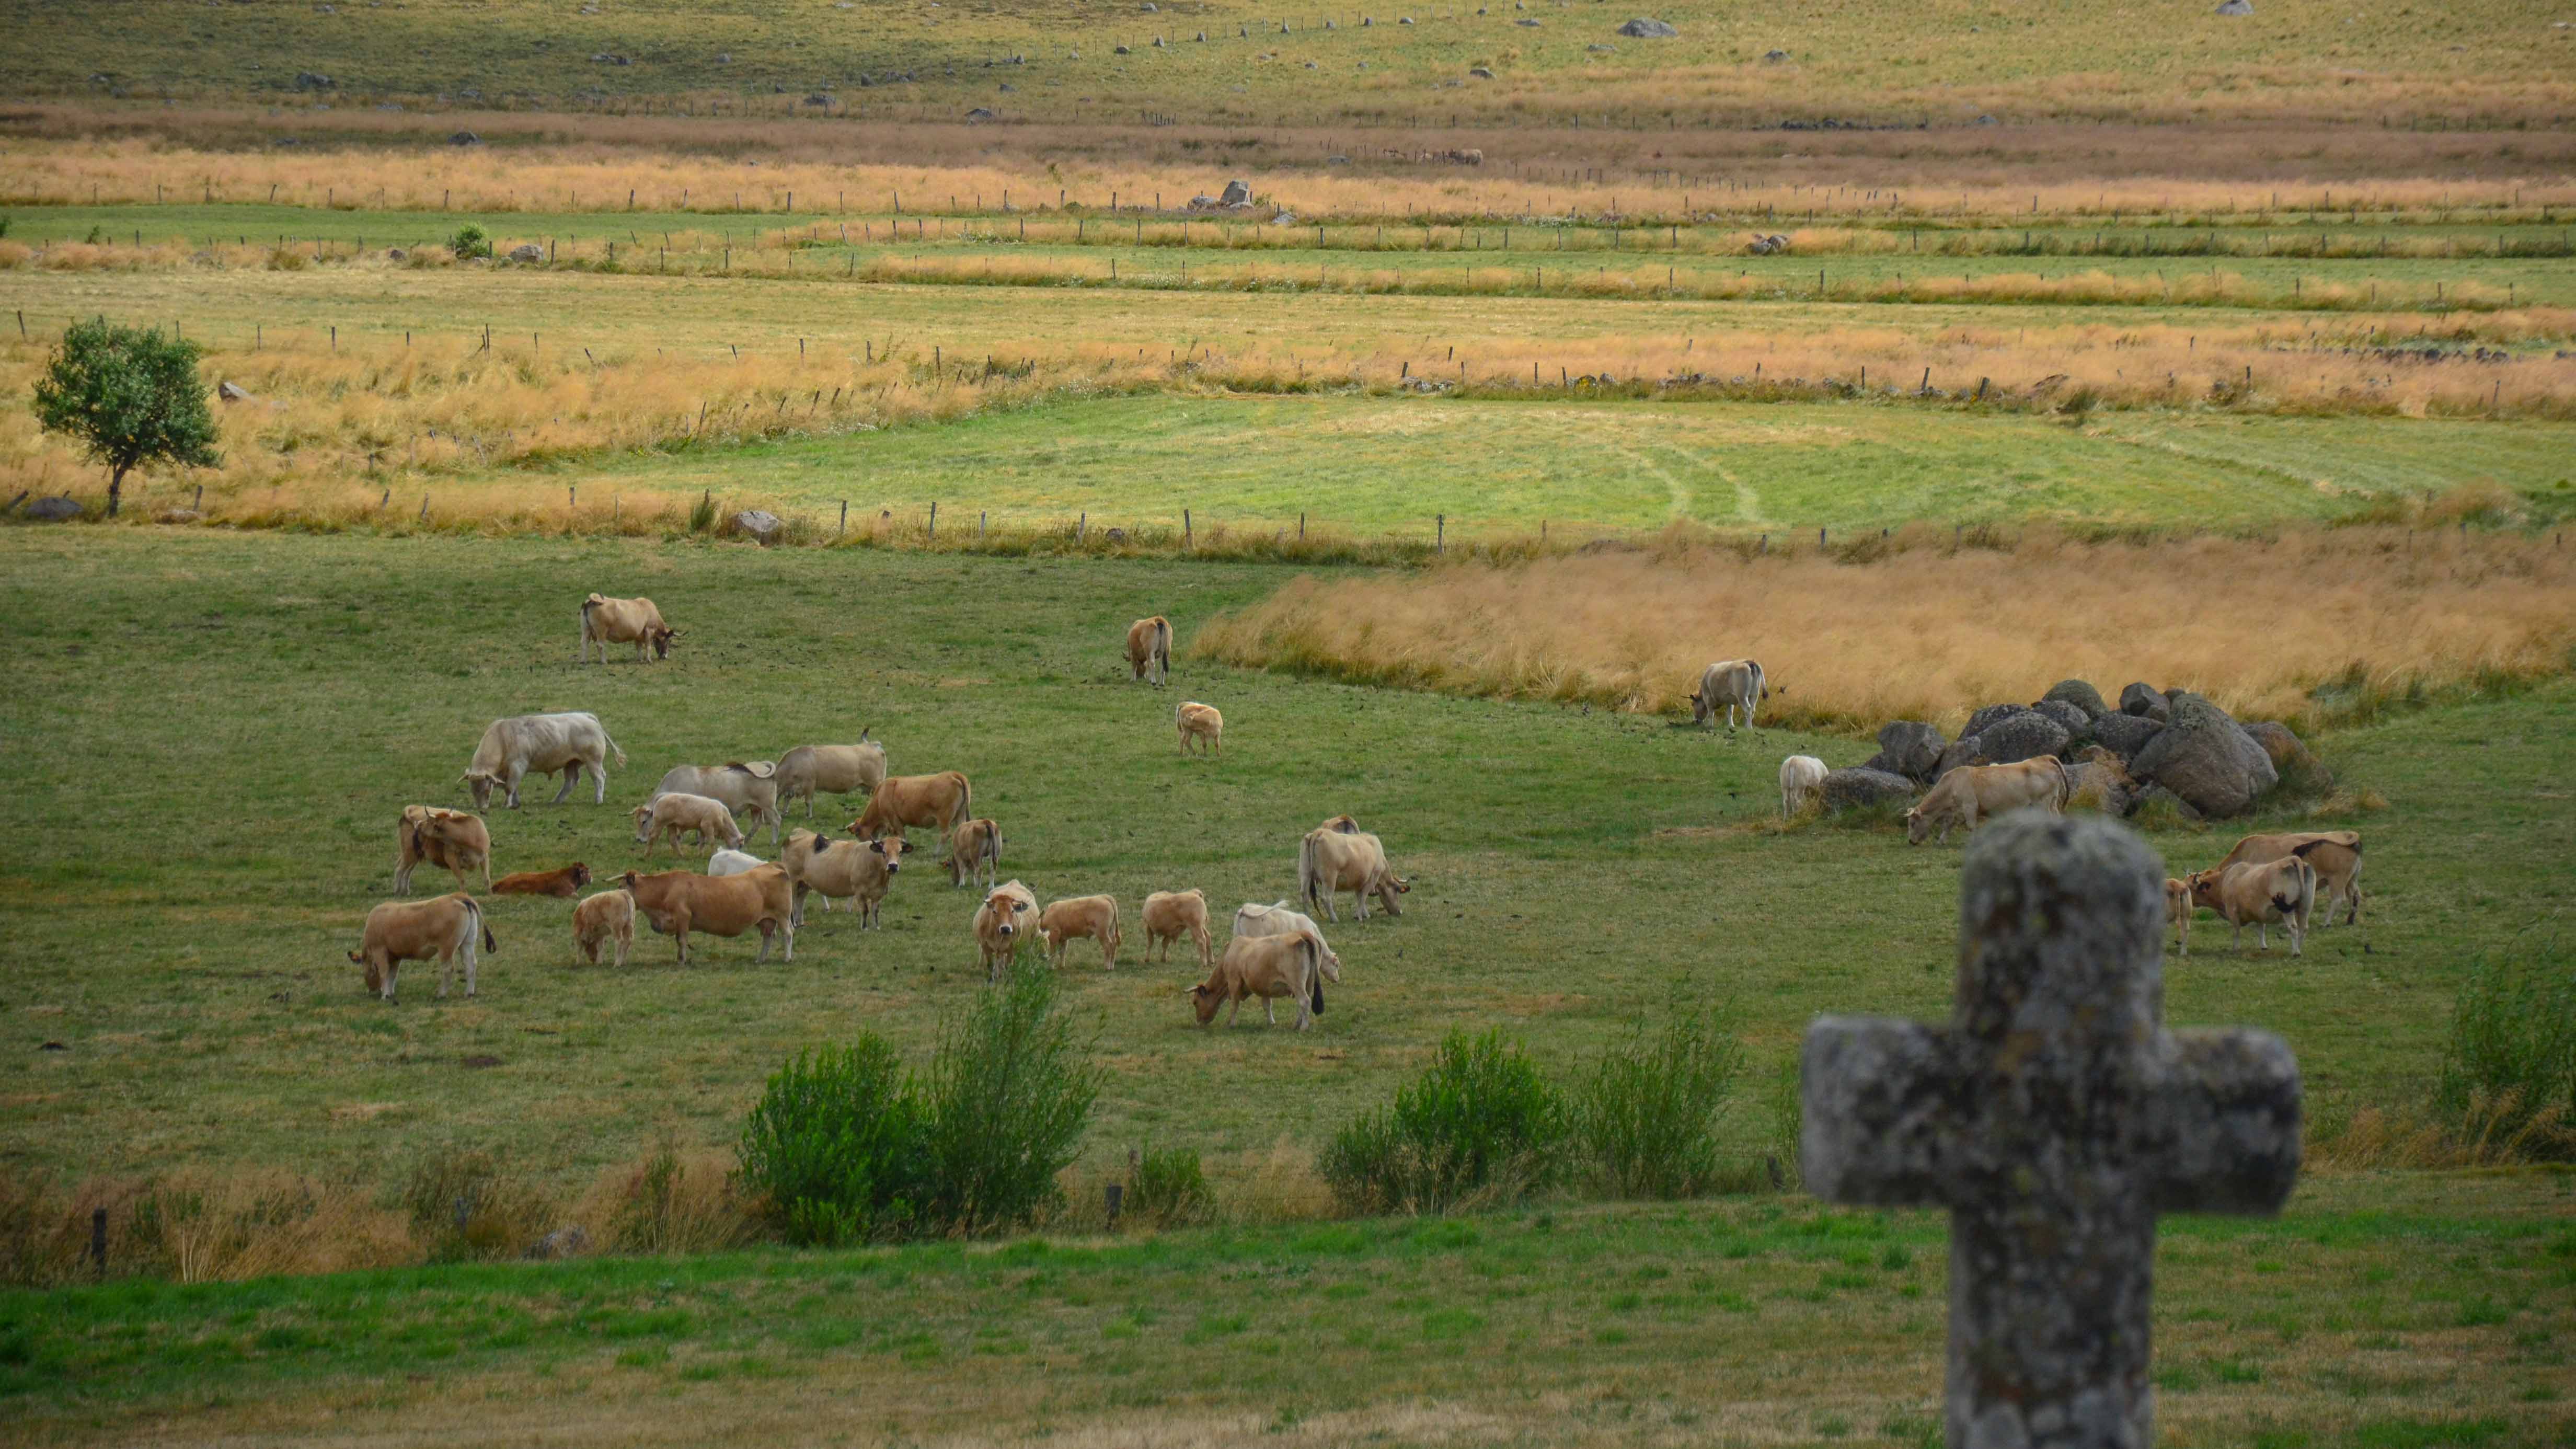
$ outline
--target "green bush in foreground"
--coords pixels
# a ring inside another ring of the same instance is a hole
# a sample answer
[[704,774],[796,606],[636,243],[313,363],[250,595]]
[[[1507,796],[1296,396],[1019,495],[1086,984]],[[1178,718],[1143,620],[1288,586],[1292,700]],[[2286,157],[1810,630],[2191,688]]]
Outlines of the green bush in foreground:
[[791,1243],[831,1246],[905,1234],[919,1213],[928,1122],[915,1085],[885,1041],[867,1033],[846,1048],[823,1047],[799,1055],[773,1075],[745,1124],[740,1147],[741,1179],[767,1198],[774,1218]]
[[1577,1144],[1600,1188],[1612,1197],[1676,1199],[1702,1195],[1718,1185],[1721,1153],[1719,1130],[1744,1064],[1744,1053],[1721,1012],[1679,1010],[1658,1035],[1640,1021],[1625,1040],[1606,1049],[1574,1096],[1572,1119]]
[[2527,958],[2499,960],[2487,957],[2473,965],[2455,1000],[2453,1030],[2436,1092],[2436,1107],[2466,1131],[2515,1155],[2554,1158],[2576,1157],[2576,955],[2552,942]]
[[1135,1218],[1167,1227],[1203,1223],[1213,1216],[1214,1204],[1198,1152],[1187,1149],[1144,1150],[1134,1161],[1126,1211]]
[[1517,1045],[1507,1045],[1497,1030],[1473,1038],[1453,1030],[1429,1071],[1399,1091],[1391,1105],[1365,1114],[1339,1131],[1322,1156],[1319,1169],[1340,1202],[1354,1212],[1441,1212],[1479,1195],[1518,1196],[1545,1186],[1554,1177],[1569,1121],[1564,1099]]

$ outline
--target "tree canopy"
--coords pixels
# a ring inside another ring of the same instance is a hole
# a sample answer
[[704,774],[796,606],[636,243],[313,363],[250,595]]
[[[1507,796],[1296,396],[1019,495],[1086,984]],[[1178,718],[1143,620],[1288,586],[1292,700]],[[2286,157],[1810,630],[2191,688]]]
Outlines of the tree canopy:
[[153,461],[209,467],[222,461],[214,445],[217,433],[198,368],[200,353],[196,344],[149,329],[121,327],[101,318],[71,326],[34,388],[33,406],[42,429],[79,438],[92,458],[111,469],[107,511],[113,517],[119,509],[122,480],[131,469]]

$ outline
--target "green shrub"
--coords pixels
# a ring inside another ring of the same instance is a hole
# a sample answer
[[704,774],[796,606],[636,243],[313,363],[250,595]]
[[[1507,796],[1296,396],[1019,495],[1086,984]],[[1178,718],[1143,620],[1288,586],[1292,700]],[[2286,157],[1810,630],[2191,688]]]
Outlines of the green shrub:
[[1773,1120],[1773,1135],[1770,1155],[1778,1165],[1780,1186],[1795,1186],[1801,1183],[1800,1150],[1803,1122],[1803,1087],[1800,1057],[1794,1051],[1774,1073],[1768,1094]]
[[703,534],[714,526],[716,510],[710,490],[703,493],[700,501],[692,507],[689,520],[689,531],[693,534]]
[[135,468],[156,463],[202,466],[219,465],[218,433],[207,403],[208,388],[198,375],[200,352],[196,344],[149,328],[128,328],[98,318],[69,326],[31,393],[32,410],[42,430],[71,436],[110,471],[106,510],[111,518],[119,513],[122,481]]
[[467,224],[454,233],[447,246],[459,261],[493,256],[493,246],[487,235],[479,226]]
[[1614,1197],[1675,1199],[1708,1193],[1719,1179],[1719,1130],[1743,1066],[1743,1052],[1721,1012],[1678,1009],[1658,1036],[1641,1021],[1623,1042],[1605,1050],[1576,1094],[1571,1117],[1577,1144],[1602,1189]]
[[2552,942],[2527,958],[2481,960],[2474,964],[2455,998],[2452,1034],[2436,1091],[2436,1105],[2459,1126],[2491,1145],[2507,1147],[2514,1155],[2550,1158],[2576,1157],[2576,955]]
[[1213,1215],[1213,1200],[1197,1151],[1176,1148],[1163,1150],[1145,1149],[1136,1161],[1131,1175],[1126,1212],[1137,1218],[1168,1227],[1206,1222]]
[[1497,1030],[1472,1038],[1453,1030],[1429,1071],[1399,1091],[1391,1105],[1367,1113],[1338,1132],[1321,1158],[1320,1171],[1345,1207],[1362,1212],[1443,1212],[1476,1194],[1515,1196],[1543,1187],[1555,1174],[1559,1149],[1568,1131],[1563,1098],[1516,1045],[1506,1045]]
[[884,1040],[865,1033],[847,1048],[822,1047],[799,1055],[771,1077],[745,1124],[739,1151],[741,1181],[766,1198],[771,1217],[790,1242],[829,1246],[904,1235],[913,1227],[927,1192],[922,1173],[930,1124],[916,1085]]
[[1102,1074],[1084,1058],[1057,1007],[1056,977],[1041,964],[1018,969],[999,987],[979,991],[970,1006],[947,1023],[924,1092],[927,1115],[928,1202],[944,1227],[968,1233],[984,1233],[1020,1224],[1061,1200],[1055,1175],[1074,1159],[1098,1093]]

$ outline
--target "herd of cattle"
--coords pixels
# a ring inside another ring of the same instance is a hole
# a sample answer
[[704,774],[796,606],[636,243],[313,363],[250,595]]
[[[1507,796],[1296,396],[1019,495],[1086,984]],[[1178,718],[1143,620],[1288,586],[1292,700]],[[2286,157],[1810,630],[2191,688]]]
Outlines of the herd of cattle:
[[[362,966],[367,989],[392,1003],[402,962],[438,960],[442,998],[461,964],[468,997],[476,995],[478,954],[499,949],[468,877],[479,874],[485,893],[571,899],[574,949],[584,961],[625,966],[639,913],[653,931],[673,936],[678,962],[687,964],[692,932],[730,938],[758,930],[764,962],[775,944],[790,962],[809,896],[848,904],[863,930],[879,926],[881,906],[912,847],[907,831],[926,828],[944,845],[951,884],[984,889],[970,925],[978,966],[998,980],[1032,939],[1059,969],[1072,940],[1093,940],[1112,971],[1124,941],[1120,903],[1110,894],[1067,897],[1043,905],[1021,880],[997,881],[1005,840],[998,822],[975,814],[971,781],[961,772],[890,776],[885,747],[865,729],[855,744],[800,745],[775,760],[673,766],[631,816],[647,861],[666,843],[709,851],[707,870],[624,871],[614,888],[580,897],[593,878],[585,863],[494,877],[488,812],[495,791],[515,810],[528,775],[561,775],[554,804],[568,799],[586,770],[603,805],[610,760],[622,769],[628,758],[594,713],[568,712],[508,717],[488,725],[462,778],[475,810],[408,804],[398,815],[395,895],[407,896],[419,865],[449,870],[459,890],[430,900],[388,900],[371,909],[351,961]],[[1141,904],[1149,954],[1188,939],[1207,978],[1189,990],[1200,1023],[1256,997],[1274,1023],[1276,1001],[1294,1000],[1300,1030],[1324,1010],[1323,982],[1340,980],[1340,961],[1313,918],[1286,902],[1242,905],[1223,953],[1214,951],[1205,893],[1197,889],[1152,892]],[[1306,833],[1295,854],[1301,902],[1338,923],[1337,893],[1352,892],[1364,922],[1373,898],[1394,915],[1410,883],[1394,874],[1380,839],[1343,814]],[[650,600],[589,596],[581,607],[580,662],[614,644],[634,644],[638,662],[665,658],[677,635]],[[1172,627],[1159,615],[1131,626],[1126,650],[1132,678],[1160,687],[1168,680]],[[801,800],[810,821],[818,794],[856,794],[868,801],[843,841],[784,825],[785,808]],[[1183,701],[1175,712],[1181,752],[1221,752],[1223,719],[1213,706]],[[779,859],[766,862],[743,849],[764,825]]]
[[[775,943],[790,962],[809,896],[847,903],[863,930],[879,926],[881,906],[912,847],[907,831],[928,829],[944,847],[951,885],[984,890],[969,926],[978,966],[997,980],[1033,938],[1058,969],[1073,939],[1093,940],[1112,971],[1124,941],[1120,901],[1097,893],[1042,903],[1021,880],[998,881],[1005,840],[998,822],[975,814],[971,781],[960,771],[891,776],[884,746],[865,729],[855,744],[800,745],[775,760],[673,766],[631,817],[647,861],[667,841],[676,854],[684,836],[709,853],[706,871],[622,872],[617,887],[579,898],[593,877],[584,863],[493,878],[490,828],[478,813],[419,803],[398,815],[395,895],[408,895],[418,865],[450,870],[460,889],[430,900],[389,900],[370,910],[357,952],[367,988],[391,1003],[403,961],[438,959],[442,998],[461,963],[468,997],[475,995],[478,952],[498,949],[467,876],[478,872],[486,892],[574,899],[574,949],[583,960],[625,965],[639,912],[653,931],[673,936],[678,962],[686,965],[693,931],[730,939],[757,929],[764,963]],[[1277,1000],[1294,1000],[1299,1030],[1324,1010],[1323,982],[1340,980],[1340,962],[1312,917],[1282,901],[1238,908],[1224,952],[1214,952],[1203,891],[1154,891],[1141,904],[1149,954],[1188,938],[1207,977],[1189,991],[1200,1024],[1257,997],[1274,1023]],[[2284,924],[2296,957],[2321,896],[2359,924],[2361,841],[2354,831],[2246,835],[2218,865],[2166,883],[2168,909],[2186,955],[2192,915],[2209,908],[2236,929],[2253,923],[2266,951],[2270,924]],[[570,712],[501,718],[487,727],[462,778],[479,813],[498,790],[515,810],[527,775],[560,774],[559,804],[590,771],[596,804],[605,804],[608,761],[627,758],[593,713]],[[2046,756],[2004,764],[1961,764],[1943,773],[1904,818],[1912,845],[2021,807],[2064,811],[2072,780],[2063,761]],[[1338,923],[1337,895],[1352,892],[1362,922],[1373,898],[1394,916],[1411,884],[1392,871],[1382,842],[1345,813],[1303,834],[1295,851],[1299,902]],[[666,657],[675,637],[651,600],[591,596],[581,605],[580,655],[630,642],[640,661]],[[1689,700],[1697,723],[1751,723],[1771,689],[1757,661],[1714,662]],[[820,793],[867,796],[844,841],[784,827],[784,807],[802,800],[809,821]],[[1125,653],[1134,681],[1167,682],[1172,626],[1160,615],[1131,625]],[[1795,815],[1823,788],[1828,768],[1814,756],[1790,755],[1779,769],[1783,816]],[[1181,751],[1219,749],[1223,718],[1212,706],[1184,701],[1175,712]],[[745,852],[764,824],[777,861]]]

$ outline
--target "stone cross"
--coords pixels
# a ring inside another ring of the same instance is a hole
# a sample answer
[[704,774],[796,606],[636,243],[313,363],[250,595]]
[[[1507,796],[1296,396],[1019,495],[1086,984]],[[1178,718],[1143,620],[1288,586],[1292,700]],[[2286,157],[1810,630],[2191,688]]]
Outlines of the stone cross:
[[1953,1449],[2142,1449],[2153,1441],[2150,1303],[2155,1216],[2170,1211],[2275,1214],[2292,1188],[2300,1157],[2300,1083],[2294,1056],[2279,1037],[2246,1029],[2163,1030],[2161,969],[2165,920],[2161,864],[2136,836],[2104,819],[2016,812],[1979,829],[1964,857],[1956,1009],[1946,1027],[1883,1019],[1823,1018],[1804,1041],[1801,1161],[1809,1189],[1826,1200],[1869,1205],[1940,1205],[1952,1213],[1946,1443]]

